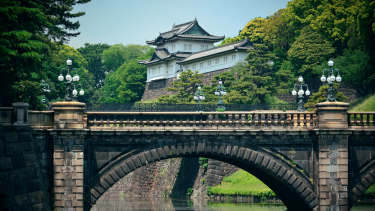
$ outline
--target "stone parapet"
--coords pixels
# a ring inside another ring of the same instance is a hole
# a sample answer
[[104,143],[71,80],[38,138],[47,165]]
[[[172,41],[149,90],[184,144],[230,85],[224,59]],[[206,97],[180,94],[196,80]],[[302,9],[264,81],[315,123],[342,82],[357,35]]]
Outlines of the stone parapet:
[[84,115],[85,103],[73,102],[59,102],[55,103],[52,103],[52,107],[54,111],[54,117],[53,128],[56,129],[83,129],[84,127]]
[[319,103],[315,105],[314,104],[314,109],[317,113],[317,128],[324,129],[324,128],[331,129],[339,128],[342,129],[347,129],[348,127],[347,115],[347,111],[349,107],[349,103],[335,102],[322,102],[324,103]]

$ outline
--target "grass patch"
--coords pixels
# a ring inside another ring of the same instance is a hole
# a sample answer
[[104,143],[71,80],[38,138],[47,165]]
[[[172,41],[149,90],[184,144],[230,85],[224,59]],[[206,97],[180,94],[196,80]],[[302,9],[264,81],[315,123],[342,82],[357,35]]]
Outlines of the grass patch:
[[138,101],[134,103],[155,103],[160,102],[156,99],[152,99],[154,100],[150,100]]
[[364,196],[365,198],[368,197],[374,198],[375,196],[375,183],[373,184],[365,191]]
[[228,177],[224,178],[221,184],[211,188],[210,189],[211,194],[218,195],[234,196],[236,195],[251,196],[260,197],[264,197],[277,196],[271,189],[258,179],[254,176],[243,170],[239,170],[233,174]]
[[349,111],[375,111],[375,95],[368,95],[370,96],[362,97],[350,103],[350,107]]

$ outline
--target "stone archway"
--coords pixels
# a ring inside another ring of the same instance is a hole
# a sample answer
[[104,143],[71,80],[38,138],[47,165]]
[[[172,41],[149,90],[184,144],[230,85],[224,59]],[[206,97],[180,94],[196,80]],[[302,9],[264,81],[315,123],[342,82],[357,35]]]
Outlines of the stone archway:
[[375,183],[375,158],[374,158],[370,161],[360,170],[358,174],[354,175],[354,176],[349,186],[348,195],[349,193],[349,209],[347,210],[350,210],[358,200],[371,185]]
[[241,168],[257,177],[275,192],[280,199],[282,200],[289,210],[313,210],[317,205],[318,200],[311,183],[306,176],[282,157],[261,147],[254,145],[239,142],[237,143],[218,143],[220,142],[186,140],[181,142],[175,141],[173,144],[160,140],[158,144],[143,146],[119,157],[111,162],[105,167],[90,181],[85,182],[85,187],[86,209],[93,204],[113,185],[119,180],[127,174],[145,165],[161,160],[177,157],[205,157],[223,161]]

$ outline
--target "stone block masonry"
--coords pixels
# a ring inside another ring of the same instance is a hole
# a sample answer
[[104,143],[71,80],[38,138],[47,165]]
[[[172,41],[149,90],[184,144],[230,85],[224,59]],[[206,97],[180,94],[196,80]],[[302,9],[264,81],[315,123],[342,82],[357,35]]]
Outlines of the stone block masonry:
[[206,176],[207,185],[210,186],[215,186],[219,184],[220,184],[224,177],[227,177],[239,170],[239,168],[237,167],[224,162],[211,159],[209,159],[208,163],[207,178]]
[[[171,83],[177,80],[176,78],[171,78],[164,80],[154,81],[146,83],[146,85],[142,100],[151,100],[155,99],[160,96],[164,95],[168,95],[175,94],[175,93],[165,90],[169,87],[172,87]],[[210,72],[206,73],[203,74],[202,83],[204,85],[211,85],[212,83],[211,81],[215,75],[222,74],[220,73],[231,71],[229,70],[231,69],[227,68]]]
[[46,175],[42,160],[38,153],[40,148],[37,140],[33,139],[32,130],[28,125],[24,126],[0,126],[0,200],[0,210],[51,210],[50,202],[48,201],[51,199],[48,194],[48,175]]
[[53,156],[54,174],[54,194],[55,200],[54,204],[57,211],[64,210],[71,210],[78,211],[83,210],[83,145],[84,141],[83,136],[85,132],[80,132],[80,134],[76,134],[72,132],[65,132],[63,136],[57,132],[52,132],[54,146],[53,148],[54,152]]

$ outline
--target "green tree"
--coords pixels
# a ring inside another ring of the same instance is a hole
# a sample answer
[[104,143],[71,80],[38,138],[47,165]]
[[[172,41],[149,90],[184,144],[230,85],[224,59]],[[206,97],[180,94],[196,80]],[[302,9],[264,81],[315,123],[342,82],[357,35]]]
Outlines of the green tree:
[[[203,75],[204,74],[199,74],[198,70],[193,72],[189,69],[185,71],[184,71],[179,75],[179,79],[176,81],[171,83],[172,87],[168,87],[166,91],[177,92],[176,97],[162,96],[158,97],[159,104],[160,103],[189,103],[193,101],[193,97],[197,86],[202,83],[201,77],[202,79]],[[179,101],[175,100],[178,99]]]
[[313,77],[318,76],[313,74],[313,67],[329,60],[333,55],[336,49],[333,47],[331,42],[310,27],[308,26],[301,30],[300,35],[292,45],[288,52],[288,57],[294,67],[295,73],[296,75],[301,74],[305,77]]
[[142,56],[146,54],[151,48],[150,46],[144,45],[140,45],[130,44],[125,46],[122,44],[115,44],[108,49],[103,52],[103,58],[105,67],[110,71],[116,71],[122,64],[131,60]]
[[367,52],[359,49],[352,50],[346,49],[343,54],[343,55],[336,58],[334,67],[339,69],[342,78],[342,82],[351,88],[356,90],[361,96],[365,96],[371,93],[374,93],[375,89],[375,73],[371,64],[371,59]]
[[[312,111],[313,110],[313,106],[318,103],[325,102],[327,96],[329,85],[327,84],[328,85],[321,86],[319,89],[319,91],[314,93],[309,97],[308,101],[305,105],[308,109],[308,110]],[[339,84],[338,83],[334,83],[333,87],[336,91],[335,96],[337,101],[340,102],[347,102],[349,98],[342,93],[343,92],[338,92],[337,90],[339,86]]]
[[0,66],[2,70],[2,76],[0,80],[0,104],[3,106],[10,106],[12,102],[22,101],[29,102],[33,109],[37,109],[43,107],[39,101],[39,96],[43,94],[39,86],[41,76],[44,76],[47,64],[51,62],[51,56],[56,44],[51,42],[51,38],[61,43],[72,37],[76,36],[80,33],[70,33],[69,30],[76,30],[80,27],[78,22],[73,22],[69,19],[84,15],[84,13],[70,13],[74,5],[88,2],[90,0],[72,1],[64,0],[57,4],[52,0],[46,1],[4,0],[0,2]]
[[102,55],[103,51],[108,49],[111,46],[107,44],[100,44],[102,43],[97,44],[93,44],[85,43],[83,47],[77,49],[78,52],[84,57],[88,64],[87,65],[88,72],[94,75],[96,80],[96,83],[99,84],[103,81],[104,81],[105,75],[108,71],[104,66],[102,60]]
[[263,25],[265,21],[265,19],[258,17],[248,22],[245,26],[236,37],[228,39],[225,39],[219,46],[232,43],[235,42],[246,39],[250,39],[250,41],[257,43],[263,43],[264,38],[265,36],[263,31],[262,30]]
[[141,100],[145,88],[147,76],[147,67],[138,64],[138,60],[142,60],[149,59],[153,55],[154,49],[150,48],[147,52],[138,58],[134,58],[122,64],[115,72],[107,74],[105,79],[106,83],[99,89],[99,93],[95,94],[95,98],[100,97],[99,101],[102,103],[132,103]]

